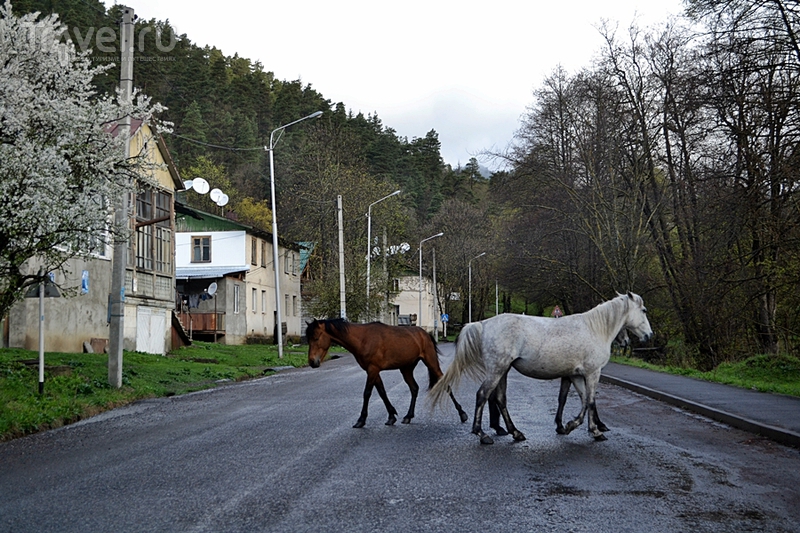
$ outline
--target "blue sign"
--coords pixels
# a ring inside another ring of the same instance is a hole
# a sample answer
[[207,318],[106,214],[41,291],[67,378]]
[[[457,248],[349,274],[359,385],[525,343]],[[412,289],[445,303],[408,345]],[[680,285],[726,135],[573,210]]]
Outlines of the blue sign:
[[81,282],[81,293],[84,294],[88,294],[89,292],[89,272],[88,270],[84,270],[82,271]]
[[449,322],[449,314],[442,314],[441,316],[441,320],[444,324],[445,323]]

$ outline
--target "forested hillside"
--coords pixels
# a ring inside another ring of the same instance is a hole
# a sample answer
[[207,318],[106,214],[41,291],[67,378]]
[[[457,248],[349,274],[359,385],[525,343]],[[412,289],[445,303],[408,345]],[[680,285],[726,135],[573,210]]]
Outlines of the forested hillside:
[[[277,80],[266,65],[211,47],[199,47],[186,35],[176,35],[167,21],[136,20],[134,87],[168,109],[159,117],[170,129],[163,135],[184,180],[202,176],[232,198],[224,213],[269,230],[269,156],[265,149],[272,129],[322,109],[324,117],[286,130],[275,150],[276,184],[281,238],[316,243],[313,268],[319,295],[320,314],[338,314],[338,268],[336,216],[336,195],[343,195],[347,247],[348,309],[355,320],[365,307],[366,212],[370,203],[394,190],[403,189],[399,199],[377,206],[374,213],[377,232],[386,228],[390,243],[413,242],[448,198],[475,203],[479,189],[487,186],[474,159],[463,169],[453,169],[443,163],[437,132],[432,129],[411,139],[399,136],[374,113],[366,115],[349,111],[346,102],[331,102],[309,84],[294,80]],[[20,0],[13,3],[15,13],[39,11],[43,14],[57,13],[66,28],[65,36],[80,50],[90,50],[93,63],[118,63],[118,54],[100,50],[101,45],[118,51],[118,6],[107,10],[98,0]],[[117,87],[118,71],[116,65],[96,80],[99,91],[112,92]],[[408,253],[392,258],[392,274],[417,265],[413,245]],[[221,211],[205,197],[187,193],[184,200],[207,210]],[[99,41],[99,29],[110,28],[116,41]],[[382,298],[371,307],[378,309]]]
[[[401,137],[375,114],[353,114],[344,102],[330,102],[309,83],[276,79],[267,66],[218,48],[198,47],[185,35],[173,36],[168,22],[138,20],[137,31],[145,44],[134,72],[134,86],[169,108],[161,118],[173,125],[165,137],[184,179],[202,175],[232,196],[229,208],[244,220],[263,225],[269,223],[269,173],[266,146],[272,129],[322,109],[323,117],[288,129],[275,150],[280,236],[316,244],[311,271],[316,315],[338,314],[337,194],[344,202],[348,315],[355,320],[364,317],[367,249],[374,253],[370,310],[380,308],[388,280],[376,275],[384,231],[390,251],[409,244],[388,260],[389,279],[402,270],[416,271],[418,242],[441,231],[445,235],[426,246],[426,272],[435,245],[441,309],[457,322],[466,321],[467,267],[472,261],[473,318],[504,311],[542,313],[557,303],[569,313],[584,311],[620,291],[632,290],[645,296],[657,337],[655,353],[672,363],[709,367],[754,353],[800,352],[800,46],[800,7],[796,1],[686,0],[687,17],[650,28],[600,25],[606,44],[593,64],[573,74],[556,67],[536,90],[513,143],[494,155],[506,168],[484,180],[475,160],[457,170],[444,165],[435,129],[410,139]],[[59,11],[74,41],[86,38],[89,27],[116,27],[117,14],[95,0],[17,1],[15,10]],[[365,215],[370,204],[399,188],[403,193],[372,208],[373,241],[368,247]],[[113,68],[96,81],[101,91],[114,90],[117,74]],[[116,60],[94,49],[94,61]]]

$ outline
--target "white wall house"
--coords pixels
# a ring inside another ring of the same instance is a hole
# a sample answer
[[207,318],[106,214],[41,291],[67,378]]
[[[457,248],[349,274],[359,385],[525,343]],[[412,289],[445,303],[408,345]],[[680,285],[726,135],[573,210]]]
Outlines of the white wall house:
[[[178,230],[176,234],[176,268],[177,290],[181,321],[184,327],[193,337],[230,344],[250,342],[272,341],[276,334],[276,306],[272,243],[272,235],[267,232],[218,216],[179,204],[176,208]],[[281,313],[287,338],[299,338],[301,334],[300,259],[300,246],[282,241],[279,246],[279,273],[281,297]]]
[[[393,281],[393,295],[385,322],[397,326],[400,322],[399,317],[416,315],[416,324],[429,332],[433,332],[434,326],[434,300],[432,280],[423,277],[421,297],[422,305],[422,315],[418,317],[420,306],[420,283],[419,276],[408,275],[397,278]],[[440,322],[438,326],[440,332],[442,327]]]

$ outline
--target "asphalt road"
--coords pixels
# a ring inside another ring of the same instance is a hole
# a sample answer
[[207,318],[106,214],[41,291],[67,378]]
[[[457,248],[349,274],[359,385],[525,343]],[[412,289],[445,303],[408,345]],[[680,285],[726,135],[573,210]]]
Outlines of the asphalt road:
[[[413,424],[386,427],[386,411],[375,393],[365,429],[352,429],[360,410],[365,374],[349,355],[314,369],[289,370],[271,377],[184,396],[140,402],[67,427],[0,444],[0,531],[134,532],[343,531],[469,532],[474,531],[665,532],[800,531],[800,452],[608,384],[600,385],[597,402],[604,422],[611,427],[607,442],[593,442],[584,426],[567,436],[557,436],[553,420],[559,383],[535,381],[512,372],[509,376],[509,408],[516,424],[529,439],[518,443],[500,436],[492,446],[480,446],[468,423],[460,424],[454,409],[432,413],[422,398]],[[383,373],[388,393],[401,415],[407,410],[409,393],[398,372]],[[466,381],[456,394],[471,416],[476,386]],[[444,344],[443,366],[447,366],[453,345]],[[571,396],[566,413],[577,413],[577,400]],[[424,368],[419,366],[416,379],[426,388]]]

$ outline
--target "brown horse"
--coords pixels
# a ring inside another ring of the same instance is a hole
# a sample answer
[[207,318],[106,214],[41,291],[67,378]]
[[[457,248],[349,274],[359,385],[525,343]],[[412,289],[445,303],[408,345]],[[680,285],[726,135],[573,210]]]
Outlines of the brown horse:
[[[412,375],[417,364],[421,359],[428,369],[430,388],[443,376],[438,359],[439,351],[434,338],[420,327],[412,326],[408,327],[392,326],[377,322],[366,324],[351,323],[341,319],[315,320],[307,325],[306,335],[309,345],[309,365],[313,368],[319,367],[332,343],[337,343],[353,354],[360,367],[367,372],[367,380],[363,395],[363,404],[360,416],[353,428],[360,428],[365,425],[372,388],[376,388],[385,405],[389,415],[386,425],[392,425],[396,422],[397,412],[389,400],[380,375],[381,370],[399,369],[411,392],[411,403],[402,423],[409,424],[414,415],[419,386]],[[463,424],[469,417],[450,392],[451,397]]]

